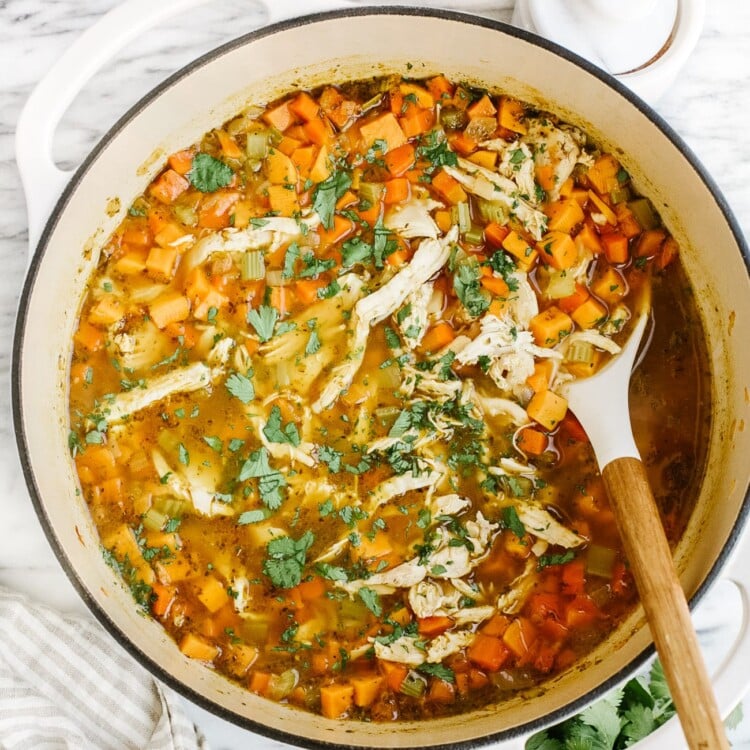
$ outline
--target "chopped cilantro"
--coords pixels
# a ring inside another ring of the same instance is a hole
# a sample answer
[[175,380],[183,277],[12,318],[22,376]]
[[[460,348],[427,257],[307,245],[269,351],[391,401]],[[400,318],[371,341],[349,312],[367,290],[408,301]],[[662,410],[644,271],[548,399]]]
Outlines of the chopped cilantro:
[[178,448],[178,459],[180,463],[186,466],[190,465],[190,459],[188,451],[182,443],[179,443]]
[[352,180],[348,172],[340,170],[335,172],[325,180],[317,185],[313,193],[313,207],[319,216],[323,225],[327,229],[332,229],[336,202],[348,189],[351,185]]
[[305,356],[309,356],[314,354],[318,352],[321,348],[321,344],[317,330],[312,330],[309,337],[304,350]]
[[452,669],[439,663],[434,663],[426,662],[416,668],[420,673],[440,679],[446,682],[453,683],[455,680],[455,675]]
[[299,274],[299,278],[305,278],[314,277],[334,267],[337,261],[331,259],[322,259],[318,258],[311,252],[307,252],[302,258],[305,267]]
[[369,262],[373,258],[374,250],[373,245],[366,242],[359,237],[355,237],[346,241],[342,245],[342,264],[346,269],[359,263]]
[[270,442],[291,444],[296,447],[300,445],[300,436],[296,425],[291,422],[282,427],[281,412],[278,406],[274,405],[270,413],[268,421],[263,428],[263,433]]
[[302,574],[306,561],[306,553],[313,543],[314,535],[308,530],[297,540],[288,536],[284,536],[273,539],[267,544],[267,557],[263,565],[263,571],[270,579],[273,584],[280,588],[290,588],[296,586],[301,582]]
[[537,563],[537,570],[541,570],[549,566],[562,565],[569,562],[574,559],[575,553],[571,550],[569,550],[561,554],[547,554],[539,556]]
[[265,305],[261,305],[257,310],[251,308],[247,314],[247,322],[253,326],[257,333],[261,343],[266,342],[272,338],[274,334],[274,330],[279,316],[278,311],[273,307]]
[[240,450],[243,446],[245,442],[243,439],[237,438],[233,438],[229,441],[228,448],[231,452],[236,452]]
[[318,458],[327,465],[330,472],[337,473],[341,470],[341,463],[342,453],[328,446],[323,445],[318,447]]
[[238,479],[244,481],[250,478],[258,478],[258,490],[263,504],[272,511],[279,508],[283,500],[281,490],[286,487],[286,481],[282,473],[270,467],[266,447],[261,447],[252,453],[242,465]]
[[508,529],[520,539],[524,537],[526,533],[526,530],[517,513],[516,509],[512,506],[507,506],[503,511],[502,523],[504,527]]
[[261,509],[256,509],[241,513],[237,519],[237,525],[246,525],[261,522],[268,518],[268,514],[267,510]]
[[389,348],[393,350],[401,348],[401,342],[396,332],[390,327],[386,325],[384,332],[386,343]]
[[334,581],[348,581],[348,576],[345,569],[341,567],[322,562],[317,564],[315,567],[316,572],[324,578]]
[[191,169],[188,173],[188,177],[192,185],[200,191],[205,193],[214,192],[230,183],[234,176],[232,169],[223,162],[205,153],[197,153],[193,159]]
[[[246,376],[236,372],[230,375],[225,384],[227,389],[231,395],[239,399],[242,403],[247,404],[251,402],[255,397],[254,385],[250,379],[253,370],[249,370]],[[230,445],[230,450],[234,450]]]
[[373,589],[366,587],[361,587],[358,592],[358,596],[365,605],[376,617],[380,617],[382,614],[382,607],[378,593]]
[[470,261],[464,261],[457,264],[453,282],[454,289],[459,299],[471,316],[477,317],[486,311],[490,304],[490,295],[480,287],[481,272],[477,264]]
[[215,436],[204,436],[203,439],[206,444],[213,450],[218,453],[221,453],[223,446],[223,441],[219,438]]
[[426,174],[430,174],[441,166],[458,166],[458,159],[456,153],[451,150],[448,143],[438,130],[432,130],[421,138],[420,142],[417,148],[417,158],[427,160],[430,164],[425,170]]
[[296,260],[300,257],[300,249],[296,242],[292,242],[288,247],[285,254],[282,275],[283,278],[288,279],[294,277],[294,269]]
[[502,250],[497,250],[489,259],[486,263],[490,268],[501,276],[508,286],[510,292],[518,291],[518,280],[512,275],[516,270],[516,266],[510,256]]
[[336,279],[334,279],[325,287],[317,290],[317,294],[318,298],[323,299],[327,299],[333,297],[342,289]]

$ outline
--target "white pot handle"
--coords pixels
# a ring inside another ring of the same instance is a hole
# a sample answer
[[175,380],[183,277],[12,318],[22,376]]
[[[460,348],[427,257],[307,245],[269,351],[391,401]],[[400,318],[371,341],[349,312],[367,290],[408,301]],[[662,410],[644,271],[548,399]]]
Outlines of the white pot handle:
[[[724,660],[712,676],[712,683],[722,717],[726,718],[748,692],[748,667],[750,663],[750,529],[747,529],[737,544],[731,560],[723,574],[723,578],[733,582],[737,587],[741,596],[742,612],[742,620],[739,633]],[[636,745],[639,750],[680,750],[687,747],[685,738],[676,716]]]
[[[57,167],[52,158],[53,136],[63,115],[78,93],[99,69],[128,43],[161,22],[181,12],[202,4],[208,0],[125,0],[103,16],[75,40],[35,87],[24,106],[19,118],[16,131],[16,158],[26,197],[30,248],[35,248],[47,218],[73,173]],[[347,0],[264,0],[269,22],[275,22],[306,13],[342,8],[350,4]]]

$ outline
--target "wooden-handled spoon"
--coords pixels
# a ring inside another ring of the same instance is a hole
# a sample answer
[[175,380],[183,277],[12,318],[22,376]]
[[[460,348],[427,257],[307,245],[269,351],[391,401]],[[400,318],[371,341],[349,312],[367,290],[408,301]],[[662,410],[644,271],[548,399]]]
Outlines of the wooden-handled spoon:
[[628,387],[635,356],[650,316],[650,286],[647,280],[631,334],[624,348],[597,375],[572,382],[567,391],[569,407],[585,429],[593,447],[606,487],[629,563],[685,736],[691,750],[719,750],[730,747],[691,620],[689,610],[640,456],[633,437],[628,406]]

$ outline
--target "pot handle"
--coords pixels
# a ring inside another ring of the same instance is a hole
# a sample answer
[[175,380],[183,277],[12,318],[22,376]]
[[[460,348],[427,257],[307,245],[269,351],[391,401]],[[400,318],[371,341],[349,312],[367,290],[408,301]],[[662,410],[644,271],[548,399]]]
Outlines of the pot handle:
[[[750,531],[746,531],[738,542],[731,560],[722,578],[732,582],[737,588],[741,596],[742,616],[739,633],[723,661],[712,676],[712,683],[722,718],[726,718],[748,692],[748,666],[750,662]],[[653,733],[637,744],[638,750],[663,750],[663,748],[673,748],[677,750],[688,747],[678,718],[675,716]]]
[[[17,123],[15,144],[16,158],[26,198],[30,249],[36,246],[47,218],[74,172],[59,169],[52,157],[53,136],[64,113],[79,92],[100,68],[127,44],[164,20],[208,1],[201,0],[125,0],[103,16],[75,40],[34,88],[23,108]],[[307,0],[303,5],[297,0],[263,0],[267,15],[267,22],[271,23],[306,13],[337,9],[351,5],[347,0]]]

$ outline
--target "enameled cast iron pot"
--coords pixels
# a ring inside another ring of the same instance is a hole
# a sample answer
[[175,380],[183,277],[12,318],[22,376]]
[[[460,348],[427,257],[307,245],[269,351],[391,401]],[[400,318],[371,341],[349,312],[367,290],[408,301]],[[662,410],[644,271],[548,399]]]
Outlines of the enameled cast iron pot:
[[[453,78],[487,84],[562,115],[615,151],[641,191],[652,199],[681,245],[683,262],[693,283],[707,335],[713,370],[713,419],[706,472],[698,505],[675,555],[683,586],[694,601],[722,573],[740,581],[747,621],[749,577],[735,561],[732,574],[727,563],[748,516],[747,492],[750,460],[750,347],[740,340],[750,328],[750,291],[747,247],[720,192],[685,145],[657,115],[616,82],[565,50],[502,24],[451,12],[393,8],[352,8],[280,23],[244,36],[194,62],[149,93],[112,128],[72,177],[54,168],[49,154],[52,132],[69,102],[98,66],[126,42],[153,23],[202,0],[129,0],[82,37],[38,86],[19,122],[17,154],[28,197],[32,243],[40,237],[22,295],[14,347],[13,406],[18,444],[29,491],[45,531],[61,563],[88,606],[118,642],[162,680],[216,714],[268,736],[307,746],[418,747],[476,746],[502,740],[504,747],[522,747],[522,737],[575,711],[623,679],[649,655],[650,638],[640,609],[585,660],[530,694],[459,717],[391,725],[331,721],[259,698],[182,655],[158,624],[139,615],[130,595],[103,561],[96,533],[80,494],[67,447],[66,384],[72,337],[83,290],[103,243],[133,199],[158,172],[166,155],[195,141],[250,102],[265,102],[292,88],[391,73],[420,77],[442,72]],[[715,685],[723,712],[741,697],[750,656],[747,622]],[[655,747],[676,748],[682,741],[675,721],[654,736]],[[290,1],[275,0],[269,9],[277,18],[300,10]]]

